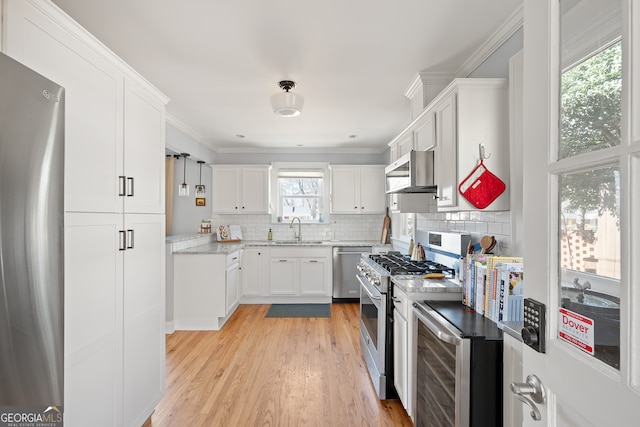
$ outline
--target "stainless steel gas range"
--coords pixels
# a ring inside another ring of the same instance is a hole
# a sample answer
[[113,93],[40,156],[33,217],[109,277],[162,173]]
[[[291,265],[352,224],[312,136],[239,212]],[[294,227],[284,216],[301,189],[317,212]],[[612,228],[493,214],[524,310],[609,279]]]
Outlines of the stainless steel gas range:
[[361,285],[360,300],[360,344],[367,367],[375,389],[380,399],[394,398],[396,394],[393,384],[393,287],[391,281],[392,276],[421,275],[428,273],[444,273],[447,278],[455,277],[460,254],[458,249],[458,256],[451,256],[450,260],[438,255],[438,262],[433,260],[437,257],[429,249],[429,245],[425,244],[425,252],[427,259],[423,261],[412,261],[409,256],[386,254],[364,254],[358,265],[357,278]]

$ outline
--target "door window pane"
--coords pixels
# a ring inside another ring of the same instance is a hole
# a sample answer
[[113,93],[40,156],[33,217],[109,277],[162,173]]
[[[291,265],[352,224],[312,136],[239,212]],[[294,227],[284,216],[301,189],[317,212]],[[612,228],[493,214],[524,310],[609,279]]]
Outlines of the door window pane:
[[559,157],[561,159],[620,145],[621,133],[622,69],[621,28],[621,9],[620,2],[608,0],[593,0],[581,1],[565,0],[560,2],[562,11],[561,28],[561,93]]
[[[560,219],[559,230],[560,278],[560,299],[562,308],[584,317],[587,325],[591,322],[593,335],[585,334],[584,338],[577,337],[581,344],[594,344],[592,354],[597,358],[618,369],[620,365],[620,295],[619,290],[621,249],[620,234],[620,169],[616,166],[570,174],[560,175]],[[561,324],[558,331],[562,331]]]

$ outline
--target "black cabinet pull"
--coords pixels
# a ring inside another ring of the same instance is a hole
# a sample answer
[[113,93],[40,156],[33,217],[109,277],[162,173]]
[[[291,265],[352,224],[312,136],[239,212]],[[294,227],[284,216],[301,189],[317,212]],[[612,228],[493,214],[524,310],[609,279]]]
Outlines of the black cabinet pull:
[[126,235],[124,230],[119,230],[119,251],[123,251],[126,250]]
[[118,196],[125,196],[125,181],[126,177],[124,176],[120,176],[118,177],[119,181],[119,191]]
[[133,197],[134,195],[134,178],[132,177],[127,177],[127,197]]

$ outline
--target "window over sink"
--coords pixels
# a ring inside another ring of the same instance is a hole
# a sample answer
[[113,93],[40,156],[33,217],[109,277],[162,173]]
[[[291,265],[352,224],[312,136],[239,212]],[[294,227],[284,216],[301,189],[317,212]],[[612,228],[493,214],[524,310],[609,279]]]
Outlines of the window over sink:
[[273,202],[275,207],[273,222],[289,222],[298,217],[302,223],[321,223],[327,220],[328,209],[326,209],[328,197],[327,183],[328,171],[328,164],[322,163],[273,163],[274,172],[272,186],[273,190]]

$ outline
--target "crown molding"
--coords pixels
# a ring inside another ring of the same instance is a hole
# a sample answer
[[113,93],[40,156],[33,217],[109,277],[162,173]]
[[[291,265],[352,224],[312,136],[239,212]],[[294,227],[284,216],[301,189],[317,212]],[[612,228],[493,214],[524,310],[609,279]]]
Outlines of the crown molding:
[[456,77],[467,77],[514,34],[523,26],[524,21],[523,8],[521,4],[504,23],[484,42],[476,52],[470,56],[456,72]]

